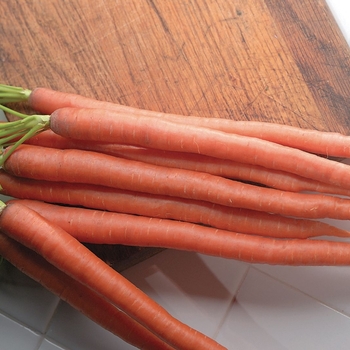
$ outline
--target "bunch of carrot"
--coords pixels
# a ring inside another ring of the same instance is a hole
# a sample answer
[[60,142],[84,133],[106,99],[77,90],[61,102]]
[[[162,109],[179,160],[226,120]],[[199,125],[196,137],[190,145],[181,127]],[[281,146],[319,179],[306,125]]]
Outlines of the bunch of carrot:
[[[350,237],[349,232],[318,220],[324,218],[346,220],[350,219],[350,166],[334,161],[328,157],[350,158],[350,136],[272,124],[174,115],[137,109],[44,88],[29,90],[0,84],[0,104],[26,101],[39,115],[28,116],[1,105],[2,109],[17,116],[17,120],[0,125],[0,143],[2,147],[0,179],[1,193],[16,198],[3,205],[0,217],[0,254],[87,315],[122,338],[140,348],[219,349],[224,347],[175,319],[86,248],[82,243],[113,244],[159,247],[186,250],[248,262],[287,265],[350,265],[350,244],[343,239]],[[335,241],[322,236],[344,238]],[[98,304],[100,309],[91,308],[91,304]]]

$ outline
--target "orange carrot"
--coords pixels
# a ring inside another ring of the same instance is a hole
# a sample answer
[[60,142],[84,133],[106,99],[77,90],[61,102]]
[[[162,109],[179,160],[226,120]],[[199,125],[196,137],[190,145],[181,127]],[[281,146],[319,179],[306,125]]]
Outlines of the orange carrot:
[[[226,230],[219,230],[209,227],[205,227],[185,222],[134,215],[75,207],[52,204],[36,200],[29,200],[21,199],[20,202],[34,210],[51,222],[61,227],[80,241],[82,242],[100,244],[118,244],[140,246],[148,246],[179,249],[186,249],[187,238],[183,241],[181,237],[186,237],[186,235],[193,235],[193,241],[203,235],[208,235],[215,234],[219,241],[227,239],[228,235]],[[306,232],[305,237],[303,237],[303,222],[299,222],[299,232],[292,237],[286,225],[285,232],[275,236],[273,232],[269,235],[268,230],[268,225],[261,224],[261,226],[265,226],[265,230],[261,234],[258,226],[255,232],[250,232],[253,234],[283,238],[304,238],[310,237],[310,233]],[[271,229],[280,231],[280,228],[275,225]],[[321,236],[326,234],[320,231],[317,235]],[[315,230],[318,224],[325,225],[315,221]],[[310,232],[314,229],[311,224],[310,220]],[[193,246],[191,250],[197,251],[197,248]],[[349,232],[342,231],[346,233],[346,237],[349,237]],[[211,247],[212,251],[215,252],[214,247]],[[206,252],[202,249],[201,254]],[[298,230],[296,226],[295,233]],[[175,239],[178,235],[179,239]]]
[[166,116],[182,117],[183,116],[172,114],[166,114],[161,112],[151,111],[136,108],[105,101],[102,101],[76,94],[63,92],[41,87],[38,87],[31,91],[29,95],[28,102],[31,108],[38,112],[46,114],[51,114],[56,110],[65,107],[87,108],[108,109],[115,110],[119,112],[131,113],[132,114],[137,113],[141,116],[146,115],[156,116],[162,118]]
[[227,179],[209,174],[180,169],[172,169],[119,158],[94,152],[78,150],[60,150],[28,145],[20,145],[5,163],[4,167],[6,171],[18,176],[41,180],[56,181],[102,185],[119,189],[205,201],[221,205],[238,208],[242,208],[304,218],[321,218],[328,217],[336,219],[350,219],[350,200],[326,195],[286,192],[247,184]]
[[17,198],[30,199],[54,203],[70,205],[144,216],[183,221],[209,226],[225,230],[276,237],[295,238],[305,238],[319,236],[331,236],[348,237],[349,232],[315,220],[308,220],[285,217],[273,214],[217,205],[206,202],[189,200],[173,197],[153,195],[138,192],[117,190],[107,187],[88,185],[42,181],[13,177],[0,170],[1,193]]
[[198,154],[179,152],[165,151],[133,146],[124,145],[101,142],[96,142],[80,141],[63,137],[54,133],[52,130],[47,130],[29,139],[26,143],[28,144],[61,149],[73,148],[94,151],[115,156],[162,166],[177,168],[209,173],[215,175],[238,180],[260,184],[280,190],[296,192],[307,191],[350,196],[350,191],[343,188],[326,184],[313,180],[307,179],[297,175],[265,168],[264,167],[215,158]]
[[170,121],[152,117],[140,117],[136,115],[127,115],[108,110],[64,108],[54,111],[50,119],[50,127],[54,132],[63,136],[82,140],[118,143],[170,151],[177,151],[202,154],[208,156],[261,166],[272,169],[284,171],[322,182],[350,189],[350,166],[295,149],[259,139],[227,133],[202,127],[170,122]]
[[17,202],[3,206],[0,218],[0,230],[4,231],[12,238],[41,255],[50,263],[79,282],[87,286],[98,293],[163,340],[171,346],[183,349],[224,349],[218,343],[199,332],[187,326],[173,317],[164,309],[126,279],[100,259],[68,233],[56,225],[52,224],[37,213],[29,208]]
[[[96,290],[153,332],[159,335],[172,346],[178,346],[182,349],[202,349],[209,348],[210,340],[192,331],[179,322],[175,320],[155,303],[149,300],[129,282],[124,279],[66,232],[58,226],[50,223],[37,213],[19,202],[12,202],[4,208],[0,217],[0,230],[4,230],[12,237],[43,255],[47,260],[75,278],[80,282],[90,286]],[[324,265],[333,266],[350,265],[350,243],[323,240],[295,239],[291,240],[270,238],[211,229],[192,224],[192,227],[182,232],[176,229],[176,234],[169,229],[162,230],[162,239],[166,240],[179,249],[191,250],[211,255],[253,263],[261,263],[296,266],[306,265],[311,266],[320,266]],[[169,221],[169,225],[177,225],[176,221]],[[140,231],[139,226],[133,233],[137,235]],[[211,234],[207,234],[206,229],[211,230]],[[144,243],[149,239],[144,236]],[[140,234],[138,241],[143,240]],[[214,342],[210,346],[215,349]]]
[[39,255],[33,251],[25,247],[9,237],[0,231],[0,255],[21,271],[69,304],[83,314],[104,328],[130,344],[138,348],[151,350],[156,349],[173,349],[145,328],[139,324],[123,312],[119,311],[115,306],[109,303],[99,295],[85,286],[81,284],[52,265]]
[[325,132],[309,129],[303,129],[296,127],[285,125],[255,121],[237,121],[220,118],[206,118],[194,116],[184,116],[140,109],[105,101],[101,101],[76,94],[67,93],[53,90],[46,88],[36,88],[31,93],[29,97],[29,103],[33,109],[46,114],[51,114],[57,109],[64,107],[70,107],[106,109],[110,109],[119,112],[142,116],[150,116],[170,120],[187,124],[200,126],[246,136],[258,138],[317,154],[322,154],[328,156],[350,158],[350,140],[349,136],[338,133]]

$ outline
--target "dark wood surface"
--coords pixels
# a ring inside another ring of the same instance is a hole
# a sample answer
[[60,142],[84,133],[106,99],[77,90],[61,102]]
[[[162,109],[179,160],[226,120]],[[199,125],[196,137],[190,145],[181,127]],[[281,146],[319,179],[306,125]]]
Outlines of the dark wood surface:
[[135,0],[19,1],[0,0],[1,10],[0,33],[0,52],[1,82],[31,88],[43,86],[151,110],[206,117],[219,117],[240,120],[258,120],[276,122],[309,128],[350,133],[350,51],[324,0],[297,1],[259,0],[230,1],[222,0],[182,0],[174,1],[152,0]]

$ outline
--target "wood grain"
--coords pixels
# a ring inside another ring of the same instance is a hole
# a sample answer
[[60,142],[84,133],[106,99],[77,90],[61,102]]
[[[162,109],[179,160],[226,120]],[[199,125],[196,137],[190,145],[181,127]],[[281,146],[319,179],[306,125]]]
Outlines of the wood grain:
[[2,1],[0,5],[3,9],[0,26],[2,37],[0,47],[2,75],[3,82],[32,88],[39,85],[69,91],[138,107],[176,113],[247,120],[265,120],[326,130],[349,131],[349,50],[324,1],[303,1],[252,0],[244,1],[204,0],[190,1],[132,0],[120,1],[110,0],[100,1],[80,0],[72,2],[44,1]]
[[84,0],[68,1],[42,0],[16,1],[1,0],[0,31],[1,36],[0,49],[1,82],[31,88],[43,86],[146,109],[190,115],[276,122],[321,130],[338,131],[350,134],[350,51],[324,0],[243,0],[180,0],[174,1],[152,0],[100,0]]

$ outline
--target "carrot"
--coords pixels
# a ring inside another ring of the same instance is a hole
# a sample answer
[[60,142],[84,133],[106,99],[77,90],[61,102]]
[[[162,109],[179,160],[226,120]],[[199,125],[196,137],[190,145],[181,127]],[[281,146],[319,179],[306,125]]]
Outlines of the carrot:
[[69,304],[83,314],[104,328],[130,344],[138,348],[151,350],[156,349],[173,349],[141,325],[109,303],[95,292],[75,280],[47,262],[45,259],[33,251],[25,247],[9,237],[0,231],[0,255],[21,271]]
[[350,140],[349,136],[338,133],[325,132],[311,129],[303,129],[296,127],[285,125],[255,121],[236,121],[220,118],[207,118],[192,116],[184,116],[145,110],[86,97],[80,95],[57,91],[46,88],[36,88],[28,95],[28,90],[24,89],[24,94],[27,94],[29,98],[29,103],[34,110],[47,114],[51,114],[57,109],[64,107],[70,107],[106,109],[111,109],[119,112],[142,116],[151,116],[183,123],[205,127],[231,133],[262,139],[283,145],[313,153],[336,157],[350,158]]
[[63,136],[81,140],[111,142],[171,151],[177,151],[203,154],[208,156],[261,166],[272,169],[284,171],[322,182],[350,189],[350,177],[349,166],[292,148],[254,138],[226,133],[221,131],[213,130],[202,127],[170,122],[170,121],[152,117],[140,117],[136,115],[127,115],[108,110],[64,108],[54,111],[50,118],[50,127],[54,132]]
[[190,153],[158,150],[140,147],[101,142],[96,142],[80,141],[63,137],[54,133],[52,130],[47,130],[39,134],[30,138],[25,142],[28,144],[46,147],[64,149],[73,148],[94,151],[128,159],[135,160],[157,165],[209,173],[213,175],[260,184],[273,188],[286,191],[296,192],[307,191],[350,196],[350,191],[345,189],[305,178],[294,174],[269,169],[259,166],[250,165],[233,161],[215,158],[203,155]]
[[[225,230],[220,230],[209,227],[179,221],[140,216],[68,206],[57,205],[34,200],[29,200],[21,199],[21,204],[25,205],[37,212],[51,222],[61,227],[81,242],[99,244],[118,244],[138,246],[147,246],[178,249],[186,250],[190,249],[197,252],[207,254],[208,252],[212,255],[219,255],[222,249],[216,250],[220,245],[230,242],[230,234]],[[214,233],[219,243],[213,247],[206,247],[205,241]],[[194,243],[196,239],[203,239],[203,245],[199,244],[197,248]],[[280,235],[280,238],[290,238],[288,232],[284,235]],[[17,199],[8,202],[19,201]],[[189,239],[187,235],[193,235]],[[255,234],[260,235],[256,230]],[[186,242],[190,242],[189,247]],[[302,230],[302,222],[300,226]]]
[[209,174],[180,169],[172,169],[119,158],[88,151],[76,150],[60,150],[28,145],[20,145],[8,159],[4,166],[5,171],[15,175],[39,180],[58,181],[102,185],[119,189],[137,191],[151,194],[172,196],[209,202],[230,207],[242,208],[304,218],[321,218],[350,219],[350,200],[326,195],[286,192],[252,185],[226,179]]
[[56,225],[52,224],[37,213],[29,208],[17,202],[3,206],[0,218],[0,229],[7,233],[10,237],[41,255],[50,263],[79,282],[87,286],[105,298],[131,317],[162,339],[171,346],[183,349],[224,349],[218,343],[199,332],[187,326],[173,317],[165,310],[130,282],[100,259],[68,233]]
[[[46,114],[51,114],[57,109],[64,107],[72,107],[85,108],[83,107],[102,109],[110,109],[125,113],[130,113],[132,114],[137,113],[140,115],[150,115],[162,118],[168,115],[177,116],[174,114],[166,114],[161,112],[151,111],[136,108],[105,101],[102,101],[76,94],[63,92],[42,87],[37,87],[29,94],[26,92],[29,105],[36,111]],[[26,88],[25,91],[29,91]]]
[[130,214],[183,221],[209,226],[225,230],[283,238],[304,238],[320,236],[331,236],[348,237],[349,232],[319,221],[291,218],[273,214],[237,208],[231,208],[199,201],[193,201],[174,197],[151,195],[129,191],[116,190],[106,187],[89,185],[40,181],[14,177],[0,170],[1,193],[14,197],[24,199],[31,199],[59,204],[63,204]]
[[[350,264],[350,244],[345,242],[338,242],[323,240],[278,239],[253,235],[249,235],[219,230],[214,230],[196,225],[192,226],[181,233],[177,229],[175,234],[169,227],[161,232],[162,240],[166,240],[179,249],[189,250],[222,257],[251,263],[299,266],[303,265],[314,266],[338,266]],[[49,261],[58,265],[62,269],[70,269],[73,264],[74,270],[79,269],[75,276],[78,281],[82,281],[86,284],[96,284],[90,279],[99,279],[99,286],[94,287],[103,295],[109,298],[121,308],[127,310],[136,320],[143,321],[143,315],[135,316],[126,303],[131,302],[130,297],[134,299],[135,308],[142,308],[142,315],[146,310],[150,317],[159,320],[160,316],[156,316],[154,310],[157,305],[148,306],[138,291],[130,291],[131,285],[126,291],[112,290],[110,295],[109,290],[117,287],[115,283],[115,270],[111,277],[107,267],[102,267],[109,279],[106,286],[101,287],[100,263],[98,258],[89,251],[76,244],[76,240],[65,231],[43,219],[39,214],[32,210],[17,202],[12,202],[4,208],[0,218],[0,228],[8,232],[22,243],[26,242],[30,248],[38,251]],[[171,333],[176,334],[181,337],[186,337],[174,325]],[[146,230],[147,236],[143,238],[145,243],[151,240],[151,231]],[[39,231],[38,224],[33,223],[34,218],[42,220]],[[138,226],[132,233],[138,235],[142,229]],[[163,320],[163,327],[169,331],[166,321]],[[156,323],[153,327],[147,326],[154,331],[158,328]],[[163,334],[164,330],[160,325],[159,334]],[[136,238],[140,243],[142,239],[141,234]],[[169,221],[169,225],[178,225],[173,221]],[[48,236],[46,232],[55,232]],[[69,256],[74,256],[74,262]],[[196,348],[202,348],[198,343]],[[165,313],[164,318],[170,317]],[[90,258],[90,253],[95,257]],[[193,339],[190,332],[189,338]],[[17,211],[20,210],[20,218]],[[22,228],[16,228],[20,224]],[[64,234],[64,240],[60,237]],[[176,345],[173,341],[170,345]],[[211,230],[210,234],[205,231]],[[148,323],[145,319],[144,324]],[[85,254],[89,255],[88,259]]]
[[[19,132],[23,136],[10,148],[2,155],[0,165],[4,163],[17,146],[33,135],[50,127],[55,132],[63,136],[89,141],[114,142],[169,151],[179,151],[189,153],[197,153],[212,157],[250,164],[287,172],[316,181],[350,189],[348,166],[313,155],[299,150],[254,138],[236,135],[205,128],[170,122],[158,118],[123,115],[114,111],[106,110],[66,108],[55,111],[51,116],[26,116],[20,113],[11,111],[19,116],[26,127],[19,129],[16,122],[9,123],[1,133],[6,132],[16,140]],[[2,148],[10,143],[8,136],[1,140]],[[1,110],[9,111],[9,109],[0,105]],[[34,127],[27,121],[34,121]]]
[[[36,133],[50,127],[55,132],[63,136],[81,140],[92,141],[114,142],[169,151],[177,151],[202,154],[207,156],[260,166],[279,171],[283,171],[320,182],[350,189],[348,165],[343,164],[319,157],[299,150],[254,138],[231,134],[206,128],[171,122],[157,118],[132,116],[123,114],[108,110],[64,108],[55,111],[51,116],[28,116],[12,111],[21,118],[26,128],[18,127],[16,122],[9,123],[1,133],[6,132],[16,140],[18,133],[22,133],[23,137],[2,155],[0,164],[2,165],[18,145]],[[0,141],[3,148],[10,143],[7,136]],[[8,111],[6,107],[0,106],[3,110]]]

